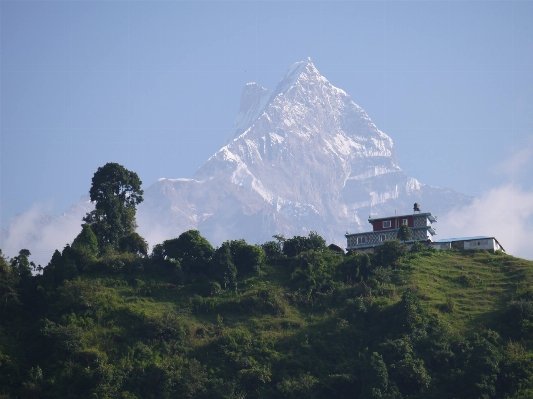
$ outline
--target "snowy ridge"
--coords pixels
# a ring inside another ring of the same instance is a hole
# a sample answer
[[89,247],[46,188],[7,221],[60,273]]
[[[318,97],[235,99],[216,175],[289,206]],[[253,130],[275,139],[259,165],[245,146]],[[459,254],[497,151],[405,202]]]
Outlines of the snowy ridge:
[[285,92],[297,84],[298,80],[301,79],[307,80],[310,75],[319,75],[310,58],[305,61],[297,62],[292,65],[291,66],[280,83],[277,86],[271,97],[275,97]]
[[226,143],[229,143],[236,138],[245,132],[262,113],[271,95],[271,91],[260,86],[254,82],[246,84],[243,90],[239,112],[239,113],[235,119],[233,126],[226,139]]

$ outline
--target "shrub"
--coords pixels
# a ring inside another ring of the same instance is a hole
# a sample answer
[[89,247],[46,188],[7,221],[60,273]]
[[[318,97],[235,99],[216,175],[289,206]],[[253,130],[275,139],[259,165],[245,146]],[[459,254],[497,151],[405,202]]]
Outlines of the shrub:
[[277,388],[284,397],[299,398],[312,398],[317,397],[315,387],[318,383],[320,381],[309,373],[309,372],[305,374],[301,374],[295,378],[288,378],[283,380],[277,384]]
[[464,274],[456,278],[456,282],[464,287],[474,287],[482,283],[482,281],[479,277],[470,275],[471,274]]
[[221,247],[217,248],[209,265],[209,269],[208,273],[209,277],[219,282],[225,289],[229,287],[228,284],[236,287],[237,275],[237,269],[232,259],[230,245],[226,241]]
[[233,240],[228,242],[233,262],[240,276],[258,272],[264,264],[265,260],[265,252],[260,246],[247,244],[245,240]]
[[184,272],[189,272],[195,274],[206,274],[207,270],[208,264],[215,251],[209,242],[205,238],[201,236],[199,230],[190,230],[183,233],[177,238],[164,241],[162,245],[163,250],[158,246],[155,256],[160,257],[176,259],[180,262]]
[[355,283],[359,279],[361,268],[362,259],[365,255],[362,254],[348,255],[338,267],[336,271],[337,278],[338,278],[347,283]]
[[425,250],[427,247],[423,244],[420,242],[417,241],[413,243],[410,249],[410,252],[413,253],[419,253],[425,251]]
[[145,239],[135,232],[132,233],[124,237],[120,238],[119,243],[119,249],[123,252],[130,252],[132,253],[146,256],[148,252],[148,244]]
[[293,262],[294,272],[290,275],[295,287],[301,289],[308,298],[318,291],[321,291],[332,285],[333,277],[336,271],[336,267],[341,258],[329,252],[323,253],[312,251],[301,253]]
[[397,240],[388,240],[383,244],[376,247],[373,258],[376,264],[386,267],[394,267],[398,266],[400,258],[407,253],[407,248],[404,244]]
[[452,297],[448,297],[445,302],[436,306],[441,312],[446,313],[453,313],[455,310],[455,302]]
[[260,311],[258,312],[274,315],[285,315],[288,311],[288,304],[280,290],[260,289],[245,294],[241,300],[241,306],[244,311]]
[[285,240],[283,244],[283,254],[289,257],[293,257],[303,252],[313,250],[318,252],[322,252],[327,249],[325,240],[319,235],[315,232],[311,231],[307,237],[297,236]]
[[268,241],[261,245],[261,247],[265,253],[266,258],[269,259],[276,259],[282,256],[283,255],[281,242],[277,241]]
[[205,286],[205,296],[215,297],[220,295],[223,291],[220,284],[218,282],[214,281],[209,281]]

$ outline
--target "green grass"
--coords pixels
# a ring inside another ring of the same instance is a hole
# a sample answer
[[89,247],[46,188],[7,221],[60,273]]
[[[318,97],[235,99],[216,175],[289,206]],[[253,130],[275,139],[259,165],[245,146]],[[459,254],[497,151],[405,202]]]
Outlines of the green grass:
[[[196,308],[194,302],[195,292],[194,287],[180,286],[161,280],[147,279],[140,281],[130,278],[130,285],[120,278],[95,279],[88,290],[96,297],[105,298],[107,305],[100,306],[114,308],[113,313],[101,318],[96,317],[98,327],[93,332],[91,339],[107,346],[112,344],[111,335],[128,335],[129,322],[158,324],[169,314],[178,319],[186,333],[188,346],[195,347],[205,345],[216,337],[215,329],[221,318],[223,328],[227,330],[247,329],[262,337],[281,339],[298,334],[304,329],[312,331],[339,322],[341,309],[294,306],[293,300],[295,293],[290,288],[290,274],[287,265],[282,263],[269,265],[258,275],[250,277],[239,283],[238,293],[228,290],[215,298],[202,298],[207,305]],[[451,250],[426,253],[410,254],[403,260],[401,268],[394,273],[392,283],[382,283],[372,291],[379,296],[374,299],[375,306],[384,309],[398,302],[405,290],[410,289],[416,292],[426,310],[448,325],[453,333],[467,334],[492,327],[498,315],[505,309],[507,303],[516,292],[533,286],[533,262],[502,254]],[[90,303],[90,295],[86,294],[91,309],[98,314],[94,304]],[[272,293],[266,300],[262,296],[265,291]],[[113,320],[115,324],[110,326],[107,320]]]
[[410,255],[403,263],[403,269],[396,274],[396,283],[399,294],[409,288],[415,290],[421,299],[423,306],[431,313],[437,315],[451,327],[453,331],[460,333],[469,333],[491,326],[497,316],[504,310],[507,303],[518,290],[533,286],[533,262],[499,253],[494,254],[486,252],[449,250],[423,254]]
[[[224,329],[235,329],[244,328],[261,336],[279,339],[286,338],[298,333],[303,329],[310,329],[338,319],[338,310],[333,308],[328,310],[293,306],[290,299],[294,293],[289,289],[290,275],[287,266],[282,263],[267,266],[259,275],[248,278],[240,283],[238,294],[228,290],[216,298],[206,298],[215,304],[211,310],[195,309],[191,302],[195,292],[189,287],[178,286],[162,281],[145,281],[143,285],[152,287],[146,296],[139,296],[140,286],[118,285],[111,280],[102,282],[108,298],[123,312],[150,320],[161,318],[167,311],[177,316],[187,330],[188,344],[194,347],[204,345],[215,337],[214,330],[218,317],[222,317]],[[376,302],[376,307],[385,308],[399,301],[404,291],[410,289],[416,292],[426,310],[448,325],[453,333],[468,334],[492,327],[510,299],[518,291],[533,287],[533,262],[498,253],[449,250],[408,255],[403,262],[400,270],[394,273],[392,284],[382,284],[373,291],[382,295]],[[261,305],[258,296],[262,289],[274,292],[273,304]]]

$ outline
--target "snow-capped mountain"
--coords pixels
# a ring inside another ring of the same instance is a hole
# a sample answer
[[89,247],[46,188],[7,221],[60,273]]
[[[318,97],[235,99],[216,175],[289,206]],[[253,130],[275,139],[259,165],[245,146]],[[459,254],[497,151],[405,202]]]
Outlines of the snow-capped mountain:
[[[176,236],[189,229],[197,229],[215,246],[226,240],[243,238],[252,243],[261,243],[271,239],[272,234],[281,234],[290,237],[316,231],[328,241],[345,246],[345,231],[354,232],[369,230],[367,216],[382,216],[409,212],[414,202],[421,203],[423,211],[430,211],[437,215],[443,215],[457,206],[469,204],[473,199],[449,189],[428,186],[405,174],[398,164],[391,138],[377,128],[365,112],[342,90],[334,86],[318,72],[310,59],[293,64],[273,92],[253,82],[244,87],[238,115],[223,147],[208,159],[192,178],[160,179],[145,190],[144,200],[137,212],[138,231],[153,245]],[[0,247],[6,255],[15,256],[21,248],[30,248],[34,262],[46,265],[55,249],[61,249],[75,238],[81,229],[82,217],[94,207],[85,197],[62,215],[50,215],[38,205],[13,219],[7,229],[0,230]]]
[[191,179],[161,179],[145,190],[145,202],[139,207],[138,220],[140,234],[158,239],[153,244],[192,228],[199,229],[215,246],[228,239],[244,238],[251,243],[268,241],[273,234],[303,235],[314,229],[329,241],[344,245],[344,232],[366,231],[368,215],[386,215],[396,211],[409,212],[414,202],[420,202],[425,210],[440,215],[457,206],[469,203],[471,198],[453,191],[424,185],[404,173],[398,164],[392,139],[377,128],[362,108],[355,104],[347,93],[333,85],[317,71],[311,59],[292,65],[273,92],[252,82],[244,87],[238,115],[223,147],[207,160]]

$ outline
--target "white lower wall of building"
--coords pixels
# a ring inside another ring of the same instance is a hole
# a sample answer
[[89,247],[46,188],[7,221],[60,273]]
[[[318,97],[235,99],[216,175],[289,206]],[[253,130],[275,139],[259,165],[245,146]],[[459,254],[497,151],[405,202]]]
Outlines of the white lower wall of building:
[[478,240],[465,241],[464,244],[464,248],[467,249],[490,250],[493,251],[500,248],[498,247],[494,239],[476,239]]
[[451,248],[451,243],[449,242],[440,243],[438,242],[434,242],[430,244],[432,247],[438,250],[449,249]]

